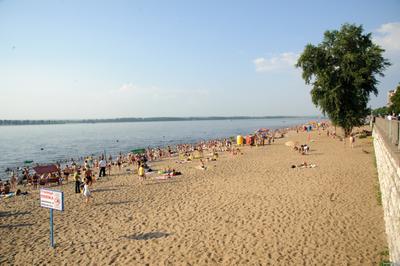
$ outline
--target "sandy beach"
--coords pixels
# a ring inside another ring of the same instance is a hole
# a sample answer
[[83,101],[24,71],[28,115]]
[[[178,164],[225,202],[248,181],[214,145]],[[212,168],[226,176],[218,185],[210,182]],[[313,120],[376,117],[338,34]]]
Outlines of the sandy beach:
[[[39,192],[34,190],[29,195],[0,200],[0,265],[7,265],[232,265],[377,265],[382,259],[382,253],[387,248],[382,207],[378,204],[375,187],[377,180],[371,139],[357,139],[353,149],[341,142],[314,131],[311,135],[310,151],[309,155],[301,155],[283,144],[289,140],[306,142],[307,133],[290,132],[287,137],[265,147],[243,147],[243,155],[234,156],[222,153],[218,161],[206,163],[207,170],[196,169],[198,161],[178,165],[174,159],[150,164],[156,170],[169,165],[184,174],[167,180],[147,180],[141,183],[136,176],[122,171],[95,183],[93,187],[93,201],[86,206],[82,195],[74,193],[74,182],[55,188],[65,191],[65,212],[54,212],[56,249],[51,249],[49,245],[49,210],[39,207]],[[315,168],[290,168],[304,162],[316,164]]]

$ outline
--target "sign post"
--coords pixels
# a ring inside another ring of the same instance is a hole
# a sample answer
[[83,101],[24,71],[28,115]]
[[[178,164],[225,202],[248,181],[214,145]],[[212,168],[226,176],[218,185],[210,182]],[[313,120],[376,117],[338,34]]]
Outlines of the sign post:
[[55,247],[54,240],[53,219],[53,209],[60,210],[58,211],[63,211],[64,209],[64,195],[62,191],[53,190],[47,189],[43,189],[43,187],[40,191],[40,203],[41,207],[48,208],[50,209],[50,244],[53,249]]
[[54,238],[53,223],[53,209],[50,209],[50,243],[52,248],[54,248]]

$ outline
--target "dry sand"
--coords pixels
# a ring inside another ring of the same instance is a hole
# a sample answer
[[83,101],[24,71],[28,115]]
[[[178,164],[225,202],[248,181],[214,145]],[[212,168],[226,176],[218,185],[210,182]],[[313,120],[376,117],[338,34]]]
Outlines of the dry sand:
[[[64,213],[54,212],[56,248],[52,250],[49,246],[49,211],[39,207],[38,190],[27,196],[15,197],[0,201],[0,264],[29,265],[47,264],[53,265],[217,265],[377,265],[382,258],[381,252],[385,250],[386,244],[383,215],[383,211],[376,198],[376,176],[371,139],[357,140],[356,147],[352,149],[341,142],[313,132],[310,154],[303,156],[285,146],[284,142],[291,139],[305,142],[306,134],[291,132],[288,137],[265,147],[242,148],[244,155],[234,156],[225,154],[216,162],[207,163],[208,170],[202,171],[194,168],[199,162],[180,164],[168,160],[151,166],[159,168],[163,165],[171,165],[184,174],[167,181],[146,181],[141,184],[136,176],[125,174],[116,175],[96,183],[93,188],[94,200],[88,206],[84,204],[82,195],[74,193],[74,186],[72,182],[59,188],[65,191],[65,209]],[[317,168],[305,169],[290,169],[291,164],[299,164],[304,161],[317,164]]]

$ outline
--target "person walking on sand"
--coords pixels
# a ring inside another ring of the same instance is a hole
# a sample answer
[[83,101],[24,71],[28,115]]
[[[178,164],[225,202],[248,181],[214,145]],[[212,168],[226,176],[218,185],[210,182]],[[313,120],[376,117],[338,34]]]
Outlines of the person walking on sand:
[[85,203],[88,204],[89,202],[90,197],[91,199],[91,195],[89,187],[89,182],[87,179],[86,181],[83,188],[83,194],[85,198]]
[[75,174],[74,172],[75,188],[75,193],[80,193],[80,185],[81,183],[80,170],[76,170]]
[[349,138],[349,142],[351,143],[349,143],[351,148],[354,148],[355,138],[352,133]]
[[93,183],[92,172],[90,168],[86,168],[84,173],[85,177],[85,180],[87,180],[89,185],[92,185]]
[[106,168],[107,164],[106,160],[102,157],[100,161],[98,166],[100,170],[99,171],[99,177],[106,176]]

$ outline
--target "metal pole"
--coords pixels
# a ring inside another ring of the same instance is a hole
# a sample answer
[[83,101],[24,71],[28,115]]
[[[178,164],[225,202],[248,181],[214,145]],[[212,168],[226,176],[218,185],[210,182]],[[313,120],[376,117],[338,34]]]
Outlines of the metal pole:
[[54,241],[53,226],[53,209],[50,209],[50,243],[52,248],[54,248]]

